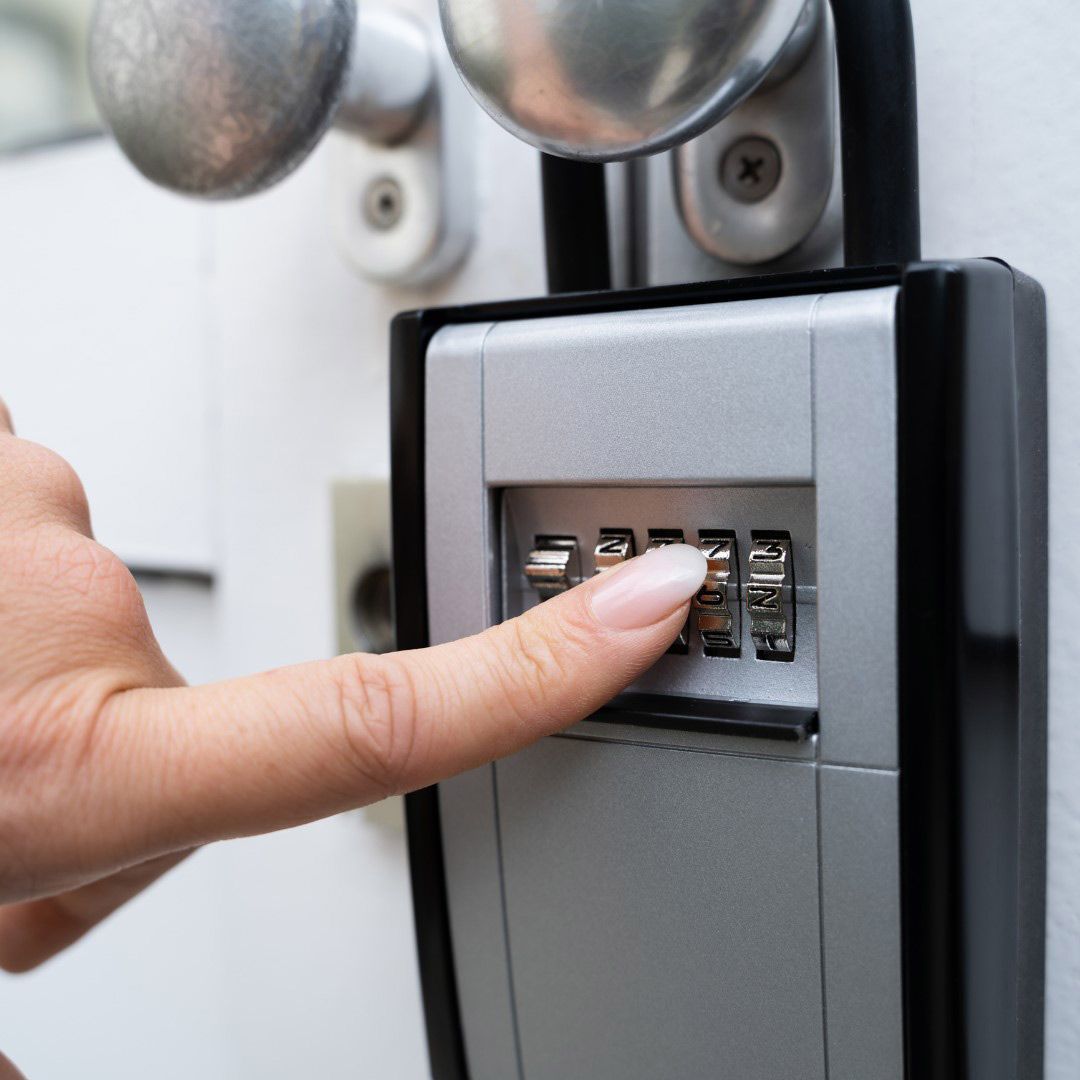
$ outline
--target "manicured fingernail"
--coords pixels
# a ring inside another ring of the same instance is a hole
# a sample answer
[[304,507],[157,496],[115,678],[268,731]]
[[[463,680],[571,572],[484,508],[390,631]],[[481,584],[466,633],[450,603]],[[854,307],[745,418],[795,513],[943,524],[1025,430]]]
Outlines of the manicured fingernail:
[[682,543],[658,548],[614,571],[605,572],[591,596],[592,609],[597,619],[605,625],[618,630],[640,629],[661,621],[682,607],[701,588],[707,569],[707,559],[697,548]]

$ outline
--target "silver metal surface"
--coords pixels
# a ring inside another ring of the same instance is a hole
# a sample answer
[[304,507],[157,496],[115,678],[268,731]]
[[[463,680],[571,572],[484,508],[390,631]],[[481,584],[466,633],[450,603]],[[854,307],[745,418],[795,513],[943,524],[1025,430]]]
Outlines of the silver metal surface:
[[635,553],[635,544],[632,530],[602,530],[594,551],[594,560],[595,574],[599,574],[616,566],[633,557]]
[[[814,358],[814,429],[817,508],[819,687],[822,721],[819,739],[823,761],[891,769],[898,765],[897,590],[897,355],[897,288],[825,295],[816,309],[813,326]],[[796,552],[799,576],[803,575],[802,553]],[[805,623],[800,610],[800,652]]]
[[504,913],[500,846],[493,765],[487,765],[438,784],[444,862],[447,875],[450,930],[455,944],[454,970],[461,1010],[461,1023],[468,1062],[468,1080],[512,1080],[519,1078],[512,983],[510,973],[508,944],[503,931]]
[[[763,87],[709,131],[682,146],[674,154],[674,188],[680,218],[693,241],[706,253],[738,267],[773,262],[799,246],[814,232],[830,200],[835,181],[838,148],[835,62],[831,16],[823,11],[800,62],[780,80],[773,75]],[[831,232],[838,237],[841,223],[838,215],[830,222]],[[820,247],[826,238],[817,235],[814,247]],[[760,162],[760,167],[747,169],[746,164]]]
[[[437,333],[430,344],[425,376],[426,422],[425,453],[426,533],[429,637],[432,644],[440,644],[481,632],[497,620],[498,582],[490,552],[494,544],[490,502],[483,481],[481,346],[489,325],[448,326]],[[501,926],[503,915],[492,767],[467,772],[439,786],[444,850],[448,879],[454,883],[448,894],[450,919],[454,942],[475,942],[477,947],[455,950],[463,1032],[473,1080],[500,1080],[516,1076],[516,1052],[505,936],[493,928]],[[448,548],[455,552],[455,573],[443,572],[442,552]]]
[[685,543],[685,536],[682,530],[658,530],[650,529],[646,551],[653,551],[668,546]]
[[217,0],[98,0],[90,40],[90,65],[95,96],[104,119],[128,157],[150,180],[178,192],[212,198],[229,198],[261,190],[282,178],[304,159],[331,123],[346,79],[356,23],[355,0],[261,0],[257,4]]
[[[702,530],[699,534],[698,548],[707,558],[707,571],[704,583],[694,599],[692,620],[701,638],[704,655],[712,657],[738,657],[740,653],[740,636],[736,621],[738,595],[737,542],[732,532],[710,532]],[[734,585],[736,605],[729,605],[729,588]]]
[[384,12],[364,15],[358,23],[355,0],[260,0],[256,3],[213,0],[98,0],[90,39],[90,67],[95,96],[104,119],[128,157],[152,181],[177,192],[209,198],[232,198],[260,191],[284,177],[305,159],[340,112],[351,128],[374,140],[398,141],[416,126],[428,102],[433,65],[424,35],[410,20]]
[[376,143],[394,145],[409,138],[421,122],[437,88],[435,60],[429,35],[422,24],[402,13],[365,2],[361,5],[351,58],[335,124]]
[[822,906],[822,921],[829,1080],[900,1080],[904,1077],[899,824],[899,774],[895,772],[821,766],[818,785]]
[[759,660],[792,660],[795,652],[795,624],[794,581],[790,537],[778,535],[768,536],[755,535],[748,556],[748,576],[746,608],[750,621],[751,634]]
[[787,79],[798,69],[816,42],[822,26],[827,21],[831,21],[831,11],[827,0],[807,0],[794,29],[777,61],[773,64],[758,91],[768,91]]
[[671,0],[643,3],[567,0],[440,0],[444,31],[454,61],[474,96],[492,117],[518,137],[544,151],[572,159],[613,161],[661,151],[702,132],[753,92],[782,58],[789,41],[795,54],[806,46],[802,32],[806,0]]
[[552,738],[496,765],[506,918],[523,1071],[527,1080],[706,1080],[825,1080],[814,770],[812,764]]
[[536,546],[530,553],[524,569],[526,579],[542,601],[566,591],[580,579],[579,552],[577,539],[563,537],[537,536]]
[[[637,691],[819,707],[821,734],[801,745],[586,721],[491,770],[473,772],[440,791],[455,960],[470,1071],[479,1080],[576,1076],[630,1078],[715,1073],[718,1060],[739,1079],[822,1076],[822,1036],[837,1080],[897,1075],[899,1016],[896,775],[879,769],[824,768],[825,760],[895,766],[895,548],[877,542],[895,531],[895,289],[811,297],[803,307],[765,300],[715,311],[646,313],[445,328],[428,347],[426,451],[430,613],[433,641],[451,640],[537,603],[521,569],[539,534],[595,539],[614,527],[632,530],[639,551],[659,525],[700,541],[712,529],[731,529],[745,563],[754,530],[787,529],[798,574],[798,648],[792,663],[759,663],[745,614],[741,657],[665,656],[634,685]],[[857,605],[849,593],[852,542],[875,568]],[[812,434],[805,483],[751,477],[803,462],[802,440]],[[699,405],[704,399],[723,403],[704,436]],[[459,573],[440,573],[439,550],[456,550]],[[687,476],[720,472],[736,480],[687,484]],[[780,394],[783,426],[768,412]],[[680,378],[671,379],[671,356],[680,358]],[[661,427],[664,440],[642,438]]]
[[[426,434],[424,449],[427,532],[426,539],[429,638],[434,645],[483,632],[499,618],[499,584],[488,549],[495,541],[492,509],[483,478],[482,386],[481,347],[489,328],[486,324],[444,327],[433,339],[425,368]],[[446,571],[445,551],[453,551],[453,572]]]
[[[703,485],[733,483],[809,483],[813,476],[809,330],[815,297],[795,297],[671,309],[499,323],[484,343],[486,472],[489,484],[545,483],[654,483],[666,485]],[[703,402],[715,402],[715,422],[703,427]],[[776,417],[783,417],[783,438],[777,438]],[[610,518],[599,526],[623,524]]]

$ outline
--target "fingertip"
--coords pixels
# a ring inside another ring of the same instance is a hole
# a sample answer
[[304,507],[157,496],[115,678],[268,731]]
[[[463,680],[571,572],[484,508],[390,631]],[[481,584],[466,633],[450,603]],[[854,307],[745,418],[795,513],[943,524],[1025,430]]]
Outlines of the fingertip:
[[683,544],[674,544],[655,549],[629,562],[616,573],[604,574],[591,592],[589,598],[593,614],[602,625],[615,630],[638,630],[664,622],[684,607],[702,586],[708,569],[707,558],[694,546]]

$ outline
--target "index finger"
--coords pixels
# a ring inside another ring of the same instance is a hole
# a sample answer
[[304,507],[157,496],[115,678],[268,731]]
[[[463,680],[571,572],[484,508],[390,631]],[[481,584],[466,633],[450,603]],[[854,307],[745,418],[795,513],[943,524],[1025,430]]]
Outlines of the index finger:
[[706,561],[696,548],[680,545],[656,550],[478,636],[425,650],[380,657],[350,656],[195,689],[133,689],[113,696],[103,710],[70,795],[84,811],[76,816],[57,809],[49,817],[75,831],[66,841],[102,869],[223,838],[281,829],[372,802],[389,794],[418,788],[517,750],[592,714],[661,657],[686,620],[688,602],[704,580]]

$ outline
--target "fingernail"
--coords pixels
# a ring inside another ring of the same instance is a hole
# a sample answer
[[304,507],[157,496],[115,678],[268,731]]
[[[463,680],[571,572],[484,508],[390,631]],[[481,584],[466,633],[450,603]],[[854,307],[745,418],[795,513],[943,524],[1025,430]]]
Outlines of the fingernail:
[[658,548],[614,571],[604,573],[591,596],[592,612],[602,624],[617,630],[640,629],[661,621],[682,607],[701,588],[707,569],[707,559],[697,548],[682,543]]

